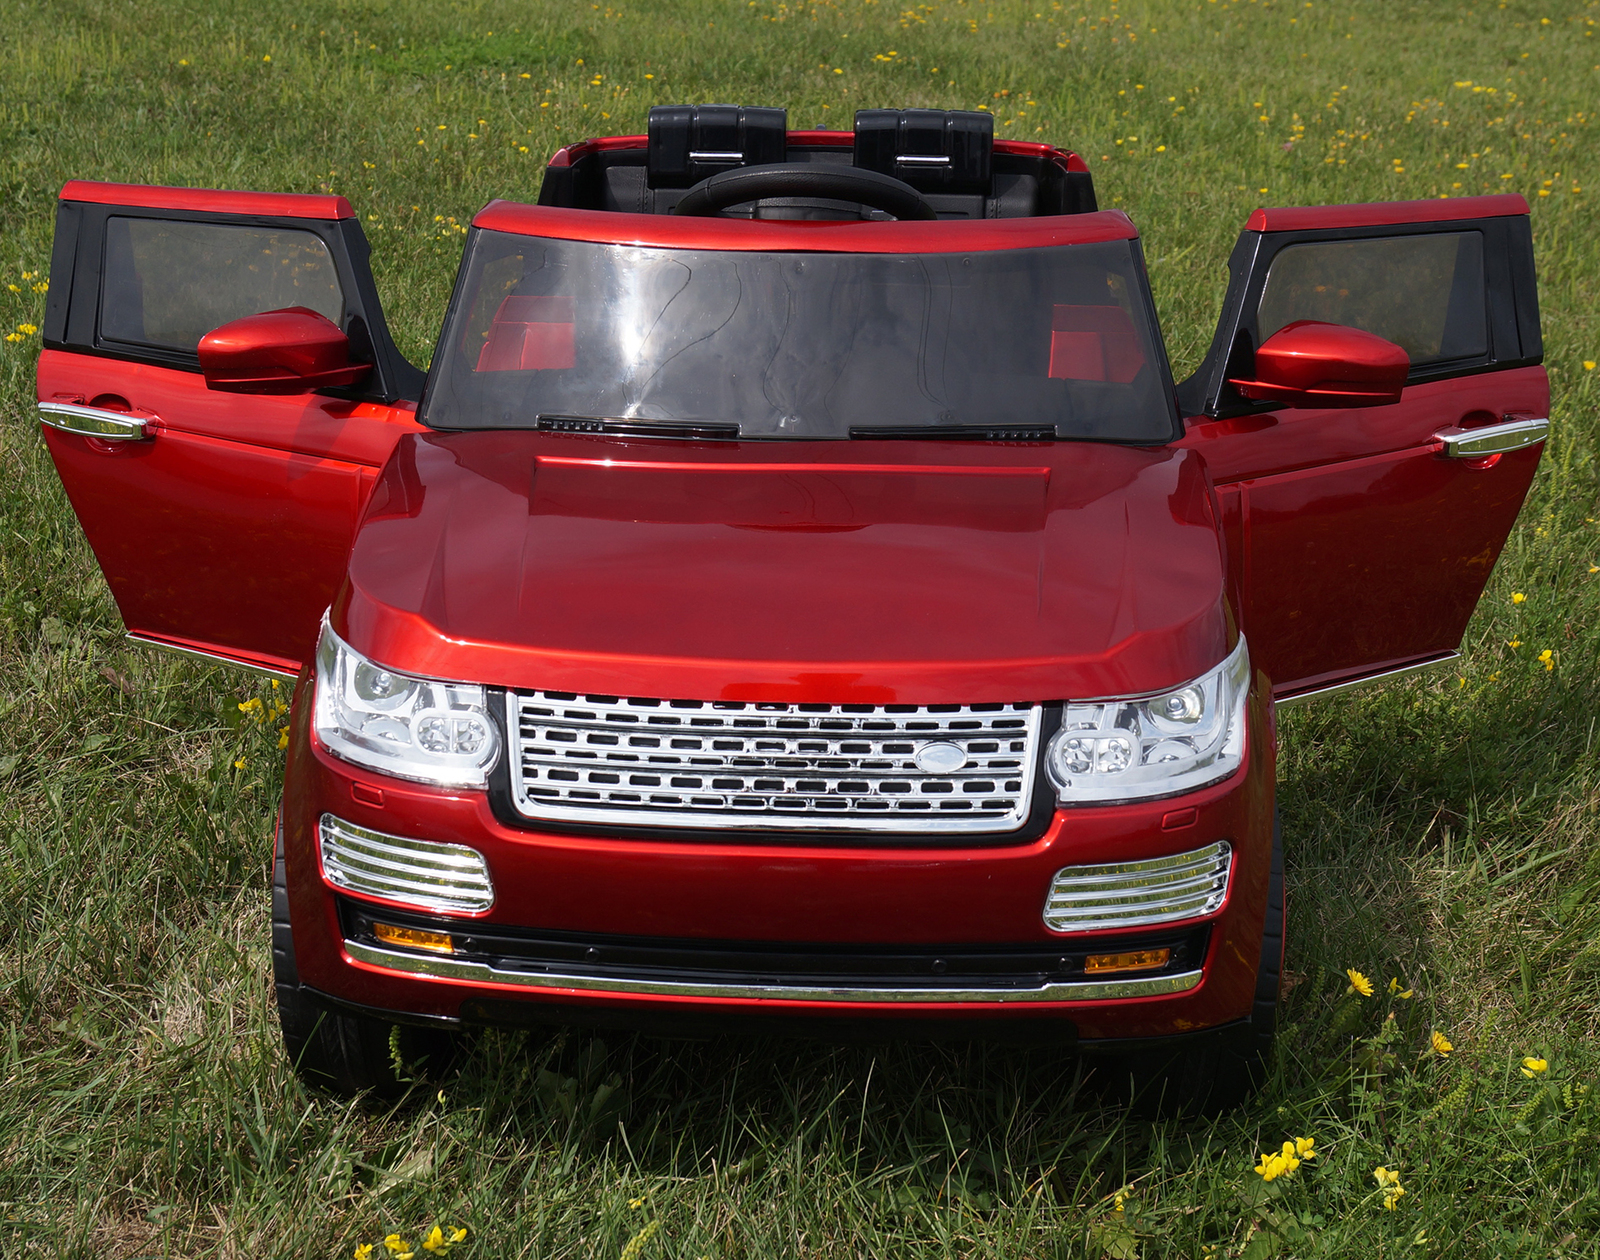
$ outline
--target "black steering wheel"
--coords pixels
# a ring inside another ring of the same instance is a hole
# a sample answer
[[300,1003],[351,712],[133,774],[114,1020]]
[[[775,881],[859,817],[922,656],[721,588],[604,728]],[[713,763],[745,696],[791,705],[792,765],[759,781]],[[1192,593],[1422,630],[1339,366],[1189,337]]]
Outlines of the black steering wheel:
[[712,216],[733,205],[775,197],[804,197],[854,202],[886,213],[897,219],[934,220],[937,213],[914,187],[892,176],[851,166],[820,164],[785,163],[740,167],[711,176],[692,186],[674,208],[675,215]]

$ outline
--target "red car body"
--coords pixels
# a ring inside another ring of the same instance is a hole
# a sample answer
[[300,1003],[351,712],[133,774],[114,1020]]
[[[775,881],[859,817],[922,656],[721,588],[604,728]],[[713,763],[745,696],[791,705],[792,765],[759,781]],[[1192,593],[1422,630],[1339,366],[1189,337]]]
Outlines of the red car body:
[[[74,183],[63,189],[38,392],[52,456],[133,638],[297,677],[280,830],[295,984],[330,1010],[442,1025],[585,1019],[641,1026],[773,1018],[786,1025],[1049,1033],[1105,1044],[1247,1025],[1276,966],[1274,855],[1274,704],[1451,658],[1531,482],[1548,407],[1524,200],[1515,196],[1255,212],[1242,234],[1212,355],[1177,391],[1172,432],[1125,442],[1003,432],[833,433],[844,440],[651,431],[561,415],[491,428],[419,422],[422,379],[389,344],[355,214],[344,199]],[[544,694],[732,713],[1041,712],[1021,824],[952,833],[771,823],[764,806],[739,823],[637,808],[552,823],[515,806],[508,746],[528,747],[517,698]],[[582,243],[698,258],[966,258],[1097,245],[1138,252],[1128,216],[1095,209],[1083,162],[1049,146],[996,141],[985,217],[950,218],[956,194],[926,196],[944,217],[895,221],[788,198],[729,217],[655,212],[617,208],[654,140],[619,136],[562,150],[538,206],[493,202],[474,219],[471,239],[525,252]],[[117,232],[131,232],[140,276],[179,246],[231,276],[206,231],[223,226],[291,241],[312,293],[335,271],[343,310],[292,303],[325,371],[341,330],[371,375],[344,390],[256,393],[208,380],[167,297],[142,278],[144,333],[120,331]],[[1051,799],[1052,722],[1084,700],[1172,695],[1228,658],[1244,635],[1250,663],[1231,772],[1199,787],[1121,799]],[[482,786],[430,785],[352,762],[317,732],[313,651],[325,609],[329,634],[392,675],[484,688],[501,749]],[[1232,860],[1204,913],[1125,930],[1052,928],[1044,913],[1056,877],[1204,851],[1224,841]],[[492,904],[447,912],[334,882],[318,834],[328,817],[369,833],[473,850],[493,877]],[[461,357],[473,272],[464,267],[426,397],[479,387],[501,354],[526,378],[572,369],[572,299],[531,298],[516,347]],[[1351,291],[1414,257],[1420,285],[1446,245],[1456,259],[1440,310],[1414,316],[1439,353],[1408,356],[1370,330],[1381,291],[1341,321],[1296,268],[1351,268]],[[1048,377],[1116,382],[1112,332],[1081,332],[1084,307],[1057,304]],[[851,133],[788,132],[781,160],[848,163]],[[1165,407],[1174,395],[1157,339],[1138,370]],[[425,934],[421,947],[373,937],[378,922]],[[1001,181],[1040,190],[1011,218]],[[723,142],[710,174],[753,165]],[[1147,310],[1141,264],[1123,310]],[[1085,344],[1110,367],[1078,368]],[[1127,958],[1160,946],[1162,965]],[[1097,978],[1087,956],[1114,956]]]

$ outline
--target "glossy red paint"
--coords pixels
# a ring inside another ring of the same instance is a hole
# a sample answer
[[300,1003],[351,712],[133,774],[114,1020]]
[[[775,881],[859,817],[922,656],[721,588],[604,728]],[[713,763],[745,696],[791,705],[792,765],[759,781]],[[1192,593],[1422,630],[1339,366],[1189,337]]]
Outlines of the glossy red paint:
[[295,674],[314,643],[320,618],[344,578],[346,558],[362,508],[379,469],[403,433],[419,431],[411,407],[354,403],[313,395],[250,398],[208,390],[200,374],[46,349],[37,371],[40,400],[75,401],[153,416],[150,439],[112,444],[46,427],[45,437],[64,486],[132,634]]
[[1246,223],[1246,230],[1262,232],[1297,231],[1454,221],[1530,214],[1529,204],[1521,194],[1495,194],[1483,196],[1328,206],[1261,208],[1254,210]]
[[1399,403],[1410,370],[1410,358],[1402,347],[1363,330],[1319,321],[1298,320],[1283,327],[1265,340],[1255,353],[1255,380],[1229,380],[1244,397],[1259,401],[1277,401],[1292,407],[1360,407]]
[[1445,458],[1432,435],[1455,424],[1470,427],[1510,414],[1547,416],[1550,390],[1543,367],[1519,368],[1408,386],[1399,405],[1358,409],[1299,409],[1220,420],[1192,418],[1182,444],[1203,453],[1216,487],[1229,557],[1229,583],[1255,663],[1269,674],[1279,698],[1455,650],[1531,483],[1541,453],[1538,446],[1507,454],[1496,464]]
[[539,206],[495,200],[474,217],[473,227],[531,236],[664,248],[905,254],[1036,248],[1137,238],[1137,232],[1127,215],[1118,210],[1037,218],[934,221],[752,220],[636,214]]
[[[965,1017],[1000,1020],[1056,1015],[1073,1020],[1083,1037],[1156,1036],[1220,1024],[1247,1015],[1253,998],[1272,836],[1273,733],[1270,708],[1257,695],[1251,706],[1247,767],[1232,779],[1182,798],[1196,810],[1195,824],[1174,835],[1159,828],[1171,802],[1061,811],[1040,840],[1014,845],[904,849],[847,845],[687,843],[583,837],[506,827],[495,818],[483,793],[445,792],[369,774],[327,755],[309,732],[306,678],[295,706],[283,817],[296,957],[302,981],[336,997],[371,1007],[453,1017],[472,997],[715,1014],[744,1009],[837,1017]],[[848,944],[1026,944],[1082,938],[1045,929],[1041,915],[1049,880],[1064,864],[1157,856],[1227,837],[1237,846],[1236,874],[1227,903],[1216,913],[1205,979],[1197,989],[1172,997],[1058,1004],[866,1004],[637,996],[420,979],[355,962],[344,953],[332,889],[322,880],[315,850],[315,823],[324,810],[379,831],[472,845],[486,854],[496,886],[496,906],[469,920],[574,932],[687,940]],[[358,800],[357,785],[383,792],[381,808]]]
[[270,193],[148,186],[73,179],[64,185],[59,195],[61,200],[116,205],[215,213],[330,220],[356,218],[352,205],[341,195]]
[[401,671],[501,685],[683,698],[886,703],[966,703],[1141,693],[1178,685],[1214,666],[1229,649],[1221,554],[1202,462],[1190,456],[1083,442],[1002,446],[956,442],[703,443],[502,430],[406,437],[395,453],[350,557],[350,580],[333,612],[335,628],[359,651]]
[[350,340],[336,324],[317,312],[301,306],[245,316],[205,333],[198,343],[197,354],[208,389],[251,394],[305,394],[321,388],[351,386],[371,373],[371,364],[350,364]]

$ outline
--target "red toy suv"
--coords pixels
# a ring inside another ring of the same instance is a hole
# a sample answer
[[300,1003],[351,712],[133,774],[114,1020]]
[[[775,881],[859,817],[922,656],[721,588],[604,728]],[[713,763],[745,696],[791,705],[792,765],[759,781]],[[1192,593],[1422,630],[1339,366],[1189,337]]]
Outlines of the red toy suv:
[[37,392],[49,450],[134,639],[297,678],[277,846],[273,946],[283,1034],[301,1071],[350,1090],[390,1082],[390,1030],[541,1021],[687,1029],[751,1025],[842,1034],[1052,1036],[1093,1050],[1163,1047],[1176,1096],[1236,1096],[1272,1037],[1285,920],[1274,798],[1274,705],[1450,659],[1535,473],[1548,415],[1527,204],[1517,195],[1253,212],[1234,252],[1223,314],[1205,363],[1174,387],[1132,221],[1097,207],[1087,167],[1069,151],[994,138],[986,114],[863,110],[853,132],[787,131],[784,111],[701,105],[652,110],[649,134],[584,141],[554,155],[536,206],[496,200],[476,217],[429,373],[405,362],[388,335],[358,218],[344,198],[69,183],[61,194]]

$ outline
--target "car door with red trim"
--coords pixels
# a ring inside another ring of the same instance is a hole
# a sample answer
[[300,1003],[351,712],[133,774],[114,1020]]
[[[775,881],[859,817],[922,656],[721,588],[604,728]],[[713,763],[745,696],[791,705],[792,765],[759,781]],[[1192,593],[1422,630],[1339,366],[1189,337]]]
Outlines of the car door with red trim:
[[[1271,677],[1279,701],[1448,659],[1453,655],[1531,484],[1547,427],[1549,389],[1543,366],[1528,206],[1519,195],[1255,212],[1233,253],[1223,315],[1206,361],[1178,390],[1188,429],[1183,443],[1204,454],[1218,495],[1229,558],[1232,594],[1255,661]],[[1260,384],[1264,364],[1318,325],[1360,329],[1403,349],[1410,365],[1392,402],[1356,398],[1358,367],[1323,363],[1324,388],[1303,396]]]
[[[73,181],[60,194],[38,384],[40,416],[56,468],[134,639],[293,674],[312,650],[321,614],[337,592],[364,500],[402,433],[417,429],[414,414],[424,375],[404,360],[391,341],[368,266],[366,238],[343,197],[201,191]],[[203,335],[242,317],[290,308],[316,313],[351,361],[371,368],[350,388],[261,393],[208,388],[197,349]]]

